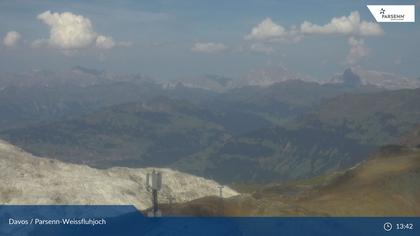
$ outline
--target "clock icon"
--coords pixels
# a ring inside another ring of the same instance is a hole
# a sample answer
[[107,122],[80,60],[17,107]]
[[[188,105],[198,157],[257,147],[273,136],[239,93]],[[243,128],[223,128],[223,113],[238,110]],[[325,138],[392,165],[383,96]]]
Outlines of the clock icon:
[[391,231],[393,227],[391,223],[390,222],[386,222],[383,227],[385,231],[389,232],[390,231]]

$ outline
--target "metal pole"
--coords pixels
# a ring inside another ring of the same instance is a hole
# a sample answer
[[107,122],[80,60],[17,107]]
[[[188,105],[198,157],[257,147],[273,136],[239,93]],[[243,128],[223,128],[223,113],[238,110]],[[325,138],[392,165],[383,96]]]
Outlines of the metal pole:
[[224,186],[220,185],[219,187],[218,185],[219,191],[219,197],[222,198],[223,198],[223,194],[222,189],[223,191]]
[[219,185],[221,186],[218,186],[219,190],[220,204],[220,215],[224,216],[222,215],[224,215],[224,207],[223,194],[223,190],[224,186],[223,185]]
[[154,190],[152,191],[153,195],[153,214],[156,218],[157,215],[158,209],[158,194],[157,190]]

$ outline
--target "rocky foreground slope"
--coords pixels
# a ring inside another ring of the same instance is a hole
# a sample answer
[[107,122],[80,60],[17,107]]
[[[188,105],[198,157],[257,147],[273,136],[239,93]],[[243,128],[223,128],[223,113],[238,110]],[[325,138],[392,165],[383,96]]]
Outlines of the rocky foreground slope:
[[[151,194],[146,190],[145,183],[146,173],[151,172],[152,168],[135,169],[118,167],[103,170],[91,168],[87,166],[64,163],[59,161],[34,156],[0,139],[0,204],[110,204],[114,205],[125,204],[133,205],[140,209],[145,209],[151,207]],[[168,202],[169,197],[173,197],[175,202],[185,202],[195,199],[219,194],[218,184],[214,181],[168,169],[158,169],[163,175],[163,186],[159,196],[161,202]],[[224,197],[229,197],[237,195],[235,191],[225,186],[223,190]]]

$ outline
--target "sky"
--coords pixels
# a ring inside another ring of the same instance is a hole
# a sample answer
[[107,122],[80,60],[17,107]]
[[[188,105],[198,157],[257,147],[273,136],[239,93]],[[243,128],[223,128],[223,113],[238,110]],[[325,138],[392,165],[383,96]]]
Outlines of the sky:
[[[398,74],[413,78],[420,77],[420,26],[418,21],[414,23],[377,23],[365,5],[370,4],[392,4],[396,1],[344,1],[318,0],[305,1],[249,0],[213,1],[193,0],[165,0],[145,1],[133,0],[111,1],[99,0],[85,1],[77,0],[71,1],[53,0],[49,1],[1,0],[0,5],[0,71],[12,73],[35,70],[60,70],[81,66],[122,74],[138,73],[158,78],[169,79],[213,74],[231,77],[242,77],[252,70],[274,67],[282,67],[321,80],[325,80],[349,67],[355,67]],[[420,2],[400,0],[397,4],[416,4],[416,12],[420,7]]]

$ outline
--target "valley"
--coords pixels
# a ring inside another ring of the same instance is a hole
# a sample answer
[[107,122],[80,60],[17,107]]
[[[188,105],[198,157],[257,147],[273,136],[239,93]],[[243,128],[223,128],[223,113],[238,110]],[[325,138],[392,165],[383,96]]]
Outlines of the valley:
[[[3,128],[0,132],[0,137],[36,155],[53,157],[63,161],[100,168],[107,168],[115,166],[136,167],[154,166],[172,168],[226,183],[260,183],[278,181],[286,181],[312,177],[351,167],[366,158],[380,146],[396,143],[408,132],[419,124],[420,107],[416,103],[420,94],[418,89],[388,90],[370,85],[361,84],[362,79],[350,69],[345,71],[341,77],[342,82],[320,84],[315,82],[292,79],[261,86],[243,84],[223,91],[204,89],[199,86],[186,87],[181,82],[168,88],[149,78],[135,77],[102,78],[100,73],[87,75],[94,81],[92,85],[81,84],[78,80],[72,80],[73,86],[62,92],[54,87],[60,88],[60,84],[45,88],[42,92],[28,85],[19,88],[38,92],[34,94],[18,93],[13,96],[34,96],[36,103],[16,99],[14,107],[7,101],[9,108],[5,110],[6,116],[2,116]],[[216,83],[224,83],[222,77],[205,77],[205,85],[210,80]],[[0,95],[10,97],[10,88],[2,91]],[[32,117],[27,122],[25,117]]]

